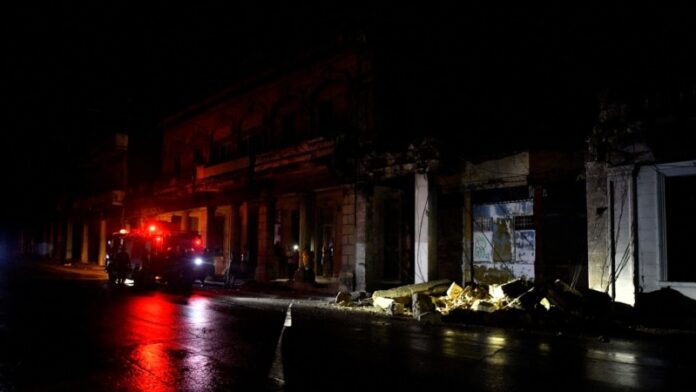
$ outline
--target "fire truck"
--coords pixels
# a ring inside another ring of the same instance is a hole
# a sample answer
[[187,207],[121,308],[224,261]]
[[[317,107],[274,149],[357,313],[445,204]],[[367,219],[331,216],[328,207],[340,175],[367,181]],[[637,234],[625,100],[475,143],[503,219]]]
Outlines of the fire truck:
[[[201,236],[196,232],[184,232],[172,227],[169,222],[156,221],[147,223],[144,227],[130,230],[123,229],[111,235],[107,242],[106,267],[110,282],[117,283],[125,281],[122,276],[132,280],[134,285],[144,287],[152,287],[158,284],[164,284],[173,288],[190,289],[195,280],[199,280],[203,285],[206,277],[214,275],[214,266],[212,257],[204,250]],[[128,255],[125,268],[123,264],[123,251]]]

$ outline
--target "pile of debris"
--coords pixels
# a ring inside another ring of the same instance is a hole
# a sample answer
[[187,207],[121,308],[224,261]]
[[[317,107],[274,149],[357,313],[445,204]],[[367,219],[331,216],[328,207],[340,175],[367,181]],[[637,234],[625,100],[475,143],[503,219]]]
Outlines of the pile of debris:
[[635,318],[632,306],[612,301],[608,294],[589,289],[576,290],[560,280],[544,285],[535,285],[525,280],[518,279],[502,284],[469,284],[463,287],[449,280],[443,280],[402,286],[386,290],[375,291],[369,299],[365,294],[358,296],[340,292],[335,303],[344,306],[376,306],[391,315],[411,317],[426,323],[438,322],[442,320],[469,323],[490,323],[503,326],[527,326],[531,324],[539,326],[583,322],[587,325],[599,321],[607,321],[613,324],[629,325]]

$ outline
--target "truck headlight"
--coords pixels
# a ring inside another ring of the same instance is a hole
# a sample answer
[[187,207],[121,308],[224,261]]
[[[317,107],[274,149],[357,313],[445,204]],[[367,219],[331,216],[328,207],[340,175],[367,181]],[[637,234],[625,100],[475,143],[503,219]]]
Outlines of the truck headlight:
[[197,256],[194,260],[195,265],[201,265],[203,262],[202,258],[198,257]]

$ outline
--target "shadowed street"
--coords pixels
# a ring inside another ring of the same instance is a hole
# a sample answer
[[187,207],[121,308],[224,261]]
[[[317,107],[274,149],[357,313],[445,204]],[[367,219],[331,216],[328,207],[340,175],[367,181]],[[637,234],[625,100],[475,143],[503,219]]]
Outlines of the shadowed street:
[[693,339],[663,337],[648,341],[613,340],[608,342],[587,338],[457,326],[427,326],[408,320],[392,320],[377,315],[332,309],[325,301],[241,296],[232,291],[196,290],[189,295],[158,291],[139,293],[131,287],[111,287],[104,281],[88,279],[61,279],[60,275],[17,264],[0,268],[0,390],[113,390],[134,391],[201,390],[354,390],[358,388],[425,388],[458,385],[469,390],[562,390],[653,390],[677,387],[693,367]]

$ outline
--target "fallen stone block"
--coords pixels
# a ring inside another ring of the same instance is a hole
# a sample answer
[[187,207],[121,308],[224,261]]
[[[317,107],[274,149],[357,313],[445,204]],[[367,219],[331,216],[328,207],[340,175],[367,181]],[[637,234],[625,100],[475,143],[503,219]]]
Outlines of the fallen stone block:
[[350,293],[344,291],[340,291],[337,295],[335,301],[337,305],[342,306],[350,306],[352,303],[352,297]]
[[515,280],[508,282],[499,286],[504,295],[510,298],[516,298],[526,292],[530,289],[530,284],[526,281],[519,279],[515,279]]
[[551,285],[549,285],[546,291],[546,297],[550,303],[558,308],[559,310],[577,315],[581,314],[583,299],[582,293],[572,288],[564,282],[558,279]]
[[420,319],[421,314],[430,313],[435,311],[435,306],[431,297],[425,294],[421,293],[415,293],[412,297],[412,310],[413,318]]
[[507,308],[517,309],[527,311],[533,311],[543,298],[541,292],[533,287],[528,290],[520,295],[509,303],[506,307]]
[[350,293],[353,301],[359,301],[367,298],[370,297],[365,291],[356,291]]
[[390,306],[386,310],[388,315],[395,316],[401,315],[405,313],[405,308],[403,304],[398,302],[392,302]]
[[378,297],[373,297],[373,302],[374,306],[378,307],[385,310],[389,309],[394,302],[395,302],[394,299],[390,298]]
[[385,290],[378,290],[373,293],[373,298],[381,297],[393,299],[400,303],[406,304],[410,304],[413,294],[418,293],[422,293],[434,296],[439,296],[444,295],[451,284],[451,280],[439,280],[437,281],[427,282],[416,284],[407,285]]
[[472,284],[465,287],[462,295],[463,295],[471,299],[472,301],[476,299],[487,299],[491,298],[489,291],[489,286],[482,284]]
[[484,300],[477,300],[472,304],[471,309],[475,311],[491,313],[498,309],[497,308],[494,304],[488,301]]

